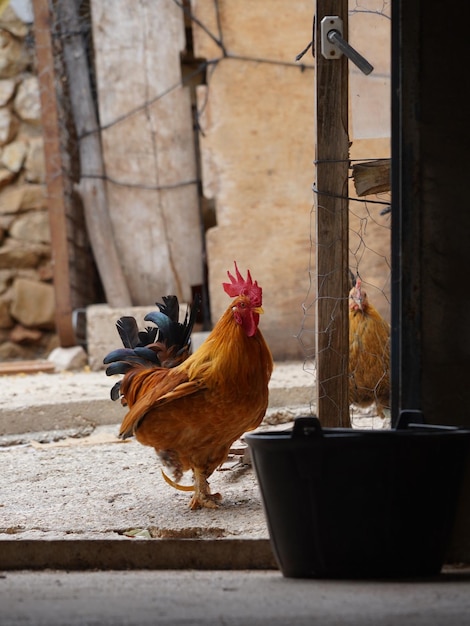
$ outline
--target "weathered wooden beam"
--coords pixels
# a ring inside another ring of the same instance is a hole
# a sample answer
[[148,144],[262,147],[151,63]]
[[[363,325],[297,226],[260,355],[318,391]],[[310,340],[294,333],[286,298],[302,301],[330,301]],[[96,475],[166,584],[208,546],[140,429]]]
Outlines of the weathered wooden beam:
[[65,189],[61,153],[59,127],[59,116],[57,107],[56,82],[51,32],[50,27],[51,19],[48,0],[34,0],[34,34],[42,115],[48,211],[51,239],[55,304],[55,324],[60,343],[64,347],[73,346],[76,342],[72,319],[72,309],[70,287],[70,275],[65,202]]
[[345,55],[338,59],[325,59],[321,53],[321,22],[324,16],[339,16],[343,21],[343,36],[347,41],[348,27],[348,0],[317,0],[315,13],[314,42],[315,70],[315,99],[316,113],[315,128],[316,168],[314,189],[316,224],[316,259],[317,281],[316,320],[317,411],[322,425],[329,427],[350,427],[348,388],[348,289],[348,179],[349,157],[348,116],[348,62]]
[[192,301],[192,289],[203,284],[202,229],[199,210],[198,179],[190,89],[182,84],[181,53],[185,48],[184,15],[179,5],[172,0],[130,3],[126,0],[91,0],[95,65],[104,165],[107,177],[106,189],[113,232],[134,305],[149,305],[166,293],[175,293],[182,301]]
[[64,56],[69,80],[69,88],[72,110],[78,138],[81,167],[81,177],[78,187],[83,203],[88,234],[98,270],[100,275],[107,301],[112,306],[132,306],[131,297],[114,240],[112,225],[108,211],[100,133],[91,88],[88,63],[80,27],[75,0],[61,0],[58,7],[63,37]]
[[382,159],[379,160],[354,164],[352,168],[352,175],[357,195],[360,197],[378,193],[389,192],[391,189],[391,159]]
[[55,371],[55,366],[52,362],[44,360],[27,360],[25,361],[15,361],[0,363],[0,375],[32,374],[33,373],[51,373]]

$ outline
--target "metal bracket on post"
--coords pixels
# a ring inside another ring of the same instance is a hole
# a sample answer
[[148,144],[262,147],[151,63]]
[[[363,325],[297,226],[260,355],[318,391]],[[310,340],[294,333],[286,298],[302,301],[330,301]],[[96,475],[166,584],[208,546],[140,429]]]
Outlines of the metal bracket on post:
[[343,22],[341,18],[337,16],[325,16],[321,21],[321,52],[324,58],[329,59],[339,59],[343,53],[366,75],[370,74],[374,69],[372,65],[343,39]]

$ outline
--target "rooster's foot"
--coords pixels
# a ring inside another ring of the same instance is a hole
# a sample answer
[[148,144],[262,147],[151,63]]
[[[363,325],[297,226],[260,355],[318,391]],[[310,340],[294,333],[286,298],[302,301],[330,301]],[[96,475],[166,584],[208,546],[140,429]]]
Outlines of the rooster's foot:
[[222,499],[222,497],[220,493],[211,494],[197,493],[192,496],[189,506],[191,510],[195,510],[203,508],[208,508],[215,509],[219,507],[219,504]]

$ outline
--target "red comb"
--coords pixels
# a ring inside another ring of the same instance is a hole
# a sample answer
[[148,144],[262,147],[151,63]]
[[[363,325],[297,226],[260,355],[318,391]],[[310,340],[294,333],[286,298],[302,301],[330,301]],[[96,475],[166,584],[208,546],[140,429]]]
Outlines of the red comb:
[[234,262],[235,266],[236,277],[234,277],[228,270],[227,273],[231,283],[222,283],[225,291],[230,297],[236,297],[240,295],[244,295],[250,298],[250,300],[253,306],[261,306],[262,302],[262,289],[258,286],[257,281],[253,281],[249,270],[247,270],[247,277],[245,280],[238,269],[236,262]]

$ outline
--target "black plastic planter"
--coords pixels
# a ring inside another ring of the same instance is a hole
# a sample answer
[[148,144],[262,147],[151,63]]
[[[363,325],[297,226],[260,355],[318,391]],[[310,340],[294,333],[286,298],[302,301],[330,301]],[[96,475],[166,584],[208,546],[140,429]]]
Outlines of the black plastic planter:
[[441,570],[454,519],[465,462],[470,448],[470,430],[412,424],[403,429],[385,430],[322,429],[316,417],[297,418],[293,430],[288,432],[259,432],[246,435],[259,485],[273,550],[282,573],[286,577],[321,578],[364,578],[419,577],[437,575]]

